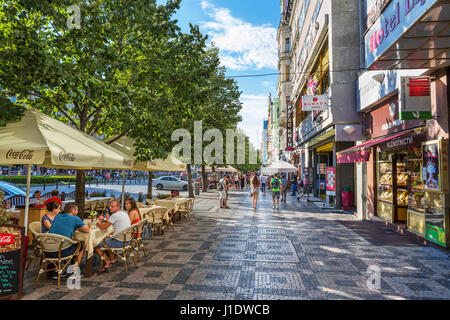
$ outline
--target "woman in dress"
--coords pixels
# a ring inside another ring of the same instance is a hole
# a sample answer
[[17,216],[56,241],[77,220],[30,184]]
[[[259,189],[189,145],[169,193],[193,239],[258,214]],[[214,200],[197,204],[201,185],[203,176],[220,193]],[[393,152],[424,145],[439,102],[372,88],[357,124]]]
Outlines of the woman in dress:
[[255,173],[250,180],[251,186],[251,191],[253,199],[253,209],[256,210],[257,201],[259,193],[260,183],[260,181],[257,175]]
[[46,205],[47,209],[47,213],[42,217],[41,224],[41,233],[48,233],[52,223],[57,214],[58,215],[61,210],[61,206],[58,202],[54,201],[53,201],[51,202],[50,202]]
[[45,201],[47,201],[43,198],[41,198],[41,192],[38,190],[37,189],[34,193],[34,197],[31,199],[30,200],[30,205],[33,205],[33,207],[45,207]]
[[241,184],[241,190],[244,190],[245,186],[245,175],[243,174],[242,173],[240,178]]

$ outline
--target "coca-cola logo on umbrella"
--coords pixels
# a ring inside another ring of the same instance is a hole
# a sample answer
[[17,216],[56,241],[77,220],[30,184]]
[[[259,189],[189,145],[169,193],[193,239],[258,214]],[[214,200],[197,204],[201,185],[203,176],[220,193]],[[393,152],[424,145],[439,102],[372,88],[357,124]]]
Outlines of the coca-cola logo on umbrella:
[[15,235],[11,234],[4,233],[0,233],[0,246],[3,246],[12,244],[16,241],[14,239]]
[[316,98],[315,96],[313,99],[314,102],[317,102],[318,100],[317,96]]
[[31,150],[27,149],[19,151],[15,151],[14,149],[10,149],[6,154],[6,159],[25,160],[30,160],[33,158],[33,154],[34,150]]

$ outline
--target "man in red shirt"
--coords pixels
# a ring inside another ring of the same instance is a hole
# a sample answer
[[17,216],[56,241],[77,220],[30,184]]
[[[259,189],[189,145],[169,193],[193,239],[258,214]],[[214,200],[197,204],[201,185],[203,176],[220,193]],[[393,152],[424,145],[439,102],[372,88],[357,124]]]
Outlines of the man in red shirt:
[[51,202],[55,201],[59,203],[62,207],[62,202],[58,197],[59,193],[58,190],[54,190],[51,192],[52,198],[50,198],[45,201],[45,205],[46,205]]

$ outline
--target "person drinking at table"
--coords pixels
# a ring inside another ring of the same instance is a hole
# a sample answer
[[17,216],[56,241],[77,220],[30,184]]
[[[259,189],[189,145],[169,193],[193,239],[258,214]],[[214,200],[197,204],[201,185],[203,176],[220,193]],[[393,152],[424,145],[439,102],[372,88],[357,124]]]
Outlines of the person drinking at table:
[[[85,224],[78,215],[78,206],[74,203],[68,203],[65,207],[63,212],[55,217],[52,224],[49,232],[55,234],[61,235],[66,237],[72,239],[75,231],[77,230],[81,232],[86,233],[90,232],[90,227]],[[70,246],[71,247],[66,248],[61,251],[61,257],[66,257],[72,255],[76,250],[78,246],[77,243]],[[80,251],[76,259],[75,265],[81,266],[80,265],[84,255],[84,245],[82,244]],[[48,258],[57,257],[58,253],[56,252],[47,254]]]
[[[141,216],[136,202],[134,198],[130,198],[126,200],[125,205],[126,210],[128,213],[131,225],[138,224],[141,220]],[[141,237],[141,233],[136,234],[138,235],[133,234],[133,236]]]
[[46,207],[47,209],[47,213],[43,215],[42,219],[41,220],[41,233],[48,233],[55,218],[59,213],[61,210],[61,206],[58,202],[54,201],[52,202],[47,203]]
[[32,199],[30,199],[30,205],[34,205],[32,206],[38,208],[42,207],[45,207],[45,199],[41,198],[41,191],[37,190],[36,190]]
[[62,202],[61,199],[58,198],[59,193],[56,189],[51,192],[52,197],[48,199],[45,201],[45,205],[49,204],[48,203],[56,201],[57,202],[62,206]]
[[[107,229],[109,226],[113,226],[113,235],[131,226],[130,218],[127,213],[121,210],[121,203],[117,200],[112,200],[109,205],[109,209],[111,216],[107,221],[101,221],[97,223],[97,227],[103,230]],[[111,264],[115,264],[118,260],[117,258],[113,259],[115,254],[108,250],[104,254],[100,248],[104,247],[103,241],[95,248],[95,252],[100,256],[103,256],[105,260],[105,266],[99,271],[103,272],[110,268]],[[118,240],[114,238],[107,238],[105,241],[107,246],[113,248],[119,248],[123,247],[123,241]]]

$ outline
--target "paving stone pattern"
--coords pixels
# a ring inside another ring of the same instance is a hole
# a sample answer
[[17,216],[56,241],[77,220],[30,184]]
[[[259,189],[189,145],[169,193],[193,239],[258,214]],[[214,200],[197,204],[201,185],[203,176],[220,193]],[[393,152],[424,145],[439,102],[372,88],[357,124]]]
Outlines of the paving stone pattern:
[[[232,210],[218,209],[218,201],[215,192],[203,193],[195,200],[195,217],[189,222],[184,220],[175,224],[175,232],[170,230],[164,235],[145,240],[147,254],[138,258],[138,268],[131,261],[126,275],[122,261],[117,263],[107,272],[81,279],[81,289],[71,290],[67,288],[63,279],[61,289],[57,290],[56,281],[42,276],[36,289],[32,288],[39,269],[36,260],[25,274],[24,299],[73,300],[160,300],[187,299],[191,300],[214,299],[236,300],[261,299],[450,299],[450,268],[449,251],[408,241],[404,247],[401,240],[392,246],[388,243],[378,244],[372,237],[382,237],[384,230],[380,229],[378,234],[371,233],[369,237],[359,230],[354,216],[329,212],[305,201],[298,203],[294,197],[288,196],[288,204],[280,204],[280,210],[272,209],[270,193],[261,194],[257,210],[253,210],[247,192],[231,191],[229,202]],[[381,273],[380,290],[368,286],[368,266],[379,266]],[[99,259],[94,260],[94,270],[98,269]],[[403,236],[390,234],[390,238]]]

